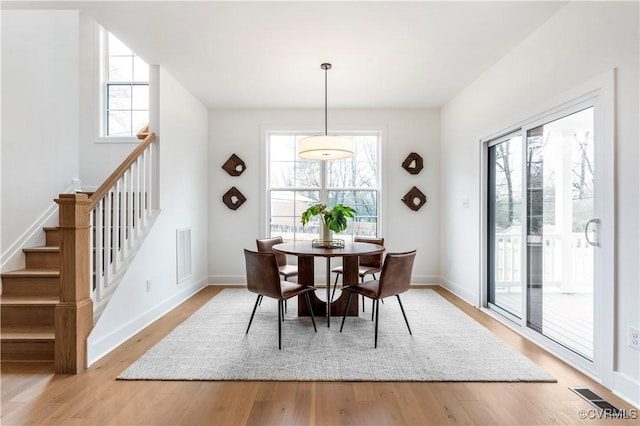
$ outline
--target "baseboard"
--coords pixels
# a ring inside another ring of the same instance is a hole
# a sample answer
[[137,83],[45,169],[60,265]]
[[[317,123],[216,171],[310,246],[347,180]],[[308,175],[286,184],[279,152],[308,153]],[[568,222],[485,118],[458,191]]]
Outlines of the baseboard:
[[473,306],[478,308],[475,294],[472,293],[458,285],[452,281],[440,275],[439,279],[440,285],[448,291]]
[[87,360],[88,366],[90,366],[108,354],[120,345],[133,336],[201,290],[207,285],[207,277],[203,277],[194,284],[177,293],[131,321],[96,341],[92,343],[90,335],[87,344]]
[[236,284],[246,284],[246,275],[209,275],[208,278],[209,285],[215,285]]
[[[208,278],[208,282],[212,285],[241,284],[246,284],[246,275],[210,275]],[[429,284],[436,285],[440,284],[440,276],[434,275],[413,275],[411,281],[412,284],[420,285]],[[325,275],[316,275],[314,280],[318,283],[325,283],[326,279]],[[335,279],[332,275],[331,282]]]
[[412,275],[411,280],[411,284],[415,284],[426,285],[424,284],[439,285],[440,283],[440,276],[438,275]]
[[624,374],[617,372],[613,372],[613,384],[612,389],[613,393],[635,407],[640,409],[640,383],[634,380],[630,377]]

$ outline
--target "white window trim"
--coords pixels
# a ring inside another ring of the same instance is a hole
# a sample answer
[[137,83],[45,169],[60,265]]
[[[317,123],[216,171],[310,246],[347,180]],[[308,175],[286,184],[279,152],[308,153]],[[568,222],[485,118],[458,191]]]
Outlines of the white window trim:
[[[141,140],[135,135],[129,136],[105,136],[105,77],[108,65],[105,60],[104,43],[105,45],[105,36],[108,31],[100,25],[96,25],[96,34],[97,46],[95,46],[94,64],[96,72],[93,73],[95,79],[94,81],[93,90],[96,95],[96,99],[94,111],[94,132],[95,136],[94,143],[99,144],[140,144]],[[151,98],[149,104],[149,113],[151,121]],[[150,94],[151,92],[151,82],[149,80]],[[149,64],[150,70],[150,79],[151,81],[151,67]]]
[[[261,138],[260,143],[260,163],[259,167],[260,181],[260,224],[259,231],[262,238],[269,234],[269,217],[267,204],[269,187],[268,182],[268,156],[267,147],[269,134],[321,134],[325,131],[323,125],[311,126],[279,125],[260,125]],[[387,190],[386,168],[387,148],[386,136],[387,132],[385,125],[378,124],[367,126],[341,126],[341,129],[330,132],[332,134],[348,135],[365,134],[375,134],[379,136],[378,156],[379,154],[378,173],[379,184],[377,189],[378,211],[377,231],[379,236],[387,235],[387,228],[386,224],[387,210],[385,201]],[[347,188],[351,191],[356,188]]]

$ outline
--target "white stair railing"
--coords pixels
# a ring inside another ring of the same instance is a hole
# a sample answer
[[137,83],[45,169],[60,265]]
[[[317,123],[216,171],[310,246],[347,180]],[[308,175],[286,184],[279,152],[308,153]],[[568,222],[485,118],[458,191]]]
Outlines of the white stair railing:
[[98,319],[108,302],[158,214],[157,201],[157,169],[158,159],[155,135],[151,133],[140,133],[145,138],[140,145],[89,199],[92,203],[91,218],[92,235],[90,265],[92,280],[91,297],[94,303],[94,322]]

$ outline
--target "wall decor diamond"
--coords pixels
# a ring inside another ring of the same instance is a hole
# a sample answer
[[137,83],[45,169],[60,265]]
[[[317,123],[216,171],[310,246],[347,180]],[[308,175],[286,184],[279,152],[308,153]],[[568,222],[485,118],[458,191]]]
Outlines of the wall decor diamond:
[[401,200],[411,209],[415,211],[419,210],[422,206],[426,204],[427,199],[425,194],[421,192],[418,188],[414,186]]
[[406,158],[402,164],[402,167],[411,174],[418,174],[423,168],[423,158],[418,154],[412,151]]
[[230,209],[235,210],[239,208],[246,200],[245,196],[235,187],[231,187],[223,196],[223,201],[226,206]]
[[231,176],[238,176],[242,174],[246,169],[246,165],[244,161],[239,157],[235,154],[232,154],[227,161],[223,164],[222,168]]

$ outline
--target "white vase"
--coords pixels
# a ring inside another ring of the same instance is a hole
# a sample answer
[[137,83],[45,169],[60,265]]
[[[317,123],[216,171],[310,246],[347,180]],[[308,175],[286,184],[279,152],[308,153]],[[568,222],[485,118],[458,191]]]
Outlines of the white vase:
[[320,239],[324,241],[330,241],[331,239],[331,231],[322,220],[321,223],[321,228]]

